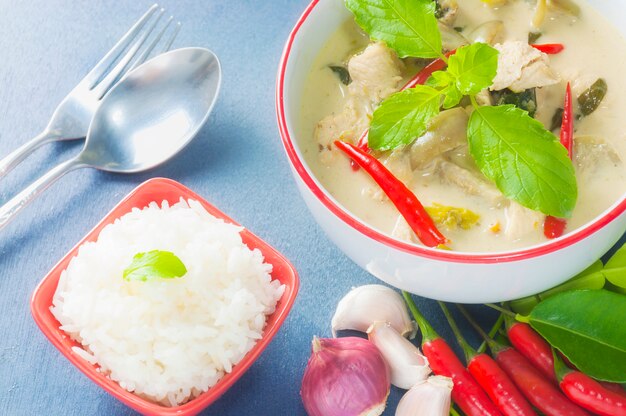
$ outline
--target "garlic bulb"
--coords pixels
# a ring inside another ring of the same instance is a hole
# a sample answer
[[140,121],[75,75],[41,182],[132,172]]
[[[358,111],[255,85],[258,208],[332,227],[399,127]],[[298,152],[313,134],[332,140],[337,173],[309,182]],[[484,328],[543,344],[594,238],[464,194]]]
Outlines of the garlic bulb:
[[369,339],[379,350],[386,362],[390,370],[391,383],[397,387],[404,389],[409,389],[419,382],[427,379],[431,371],[426,357],[422,355],[418,347],[402,336],[390,325],[384,322],[376,322],[367,331]]
[[325,339],[314,337],[312,344],[312,354],[307,364],[302,382],[301,395],[304,406],[309,416],[377,416],[383,413],[390,389],[389,372],[385,362],[379,351],[372,343],[365,339],[353,337]]
[[446,416],[450,415],[451,393],[454,384],[450,378],[441,376],[433,376],[428,379],[417,384],[410,389],[401,399],[397,407],[395,416]]
[[405,303],[402,297],[397,291],[382,285],[367,285],[354,288],[340,300],[331,322],[333,335],[336,336],[336,330],[356,330],[364,332],[376,321],[387,322],[403,336],[409,335],[414,338],[416,330],[410,317]]

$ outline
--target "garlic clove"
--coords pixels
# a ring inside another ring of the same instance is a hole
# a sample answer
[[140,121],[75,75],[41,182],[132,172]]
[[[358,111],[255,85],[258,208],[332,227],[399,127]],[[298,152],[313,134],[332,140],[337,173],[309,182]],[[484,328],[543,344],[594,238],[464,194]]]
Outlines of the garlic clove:
[[336,336],[336,330],[356,330],[364,332],[376,321],[387,322],[403,336],[415,337],[416,328],[411,319],[403,298],[398,292],[388,287],[380,285],[367,285],[354,288],[340,300],[331,322],[333,336]]
[[419,382],[426,380],[431,372],[427,359],[414,344],[399,334],[390,324],[383,322],[374,322],[367,331],[369,339],[380,351],[390,370],[391,382],[394,386],[404,389],[409,389]]
[[401,399],[396,409],[395,416],[447,416],[450,414],[451,396],[453,385],[452,379],[441,376],[432,376],[426,380],[418,383],[409,390]]
[[353,337],[322,339],[315,337],[312,343],[312,353],[306,367],[302,382],[301,393],[302,400],[306,411],[309,416],[377,416],[383,413],[390,390],[389,371],[382,356],[374,344],[365,339]]

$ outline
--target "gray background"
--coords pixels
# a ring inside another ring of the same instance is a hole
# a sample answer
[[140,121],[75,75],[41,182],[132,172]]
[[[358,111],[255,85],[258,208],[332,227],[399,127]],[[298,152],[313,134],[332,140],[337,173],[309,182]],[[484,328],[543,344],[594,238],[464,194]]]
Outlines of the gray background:
[[[175,46],[199,46],[211,48],[221,59],[224,72],[223,90],[209,122],[187,149],[166,165],[147,173],[127,176],[84,170],[72,172],[51,188],[0,233],[0,415],[125,415],[134,413],[83,376],[42,335],[30,317],[29,304],[32,291],[48,270],[128,192],[148,178],[162,175],[184,183],[285,254],[294,264],[301,277],[301,290],[291,314],[267,350],[234,387],[206,411],[205,415],[304,415],[299,395],[299,386],[313,335],[330,336],[329,325],[336,302],[353,286],[376,281],[346,258],[328,241],[309,214],[297,192],[278,136],[274,108],[275,73],[286,37],[308,0],[248,1],[244,0],[168,1],[161,3],[184,24]],[[0,157],[42,130],[56,105],[145,10],[150,1],[0,0]],[[62,143],[45,146],[0,183],[0,200],[5,200],[57,163],[79,152],[80,143]],[[449,332],[435,303],[422,299],[418,302],[437,329],[450,339]],[[401,392],[392,388],[387,414],[392,415]],[[494,316],[484,309],[475,310],[487,324]]]

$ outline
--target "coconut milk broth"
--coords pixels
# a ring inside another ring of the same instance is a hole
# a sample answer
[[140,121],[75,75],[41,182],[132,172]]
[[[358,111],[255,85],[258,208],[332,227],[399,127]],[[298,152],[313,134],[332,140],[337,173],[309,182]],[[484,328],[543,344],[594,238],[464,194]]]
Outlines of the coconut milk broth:
[[[377,186],[364,171],[353,172],[346,158],[339,155],[326,164],[320,163],[314,133],[316,124],[327,115],[340,110],[344,104],[344,88],[327,66],[344,62],[356,52],[367,45],[368,39],[359,29],[353,21],[349,19],[332,37],[321,51],[314,64],[304,89],[301,113],[301,128],[300,145],[304,156],[313,173],[329,193],[352,213],[365,222],[389,235],[393,229],[399,214],[391,202],[373,200],[366,191]],[[626,109],[626,78],[622,75],[626,67],[626,43],[615,27],[584,2],[578,2],[582,10],[580,18],[561,15],[546,22],[542,28],[542,36],[537,43],[564,43],[567,49],[559,55],[551,56],[551,65],[564,81],[572,80],[576,96],[576,80],[602,77],[608,82],[608,92],[600,107],[590,116],[576,122],[576,136],[589,135],[602,138],[612,146],[623,161],[626,157],[626,132],[624,128]],[[468,195],[455,186],[444,184],[437,178],[425,173],[411,184],[412,189],[425,206],[435,203],[470,209],[481,216],[480,224],[469,230],[441,230],[452,242],[453,250],[472,252],[493,252],[520,249],[546,241],[540,227],[534,232],[514,242],[489,229],[493,224],[506,224],[506,212],[502,209],[492,208],[483,198]],[[578,174],[579,195],[576,209],[568,224],[567,232],[571,232],[599,215],[622,197],[626,191],[626,173],[623,165],[607,165],[598,166],[593,175]],[[505,6],[495,9],[477,0],[461,0],[459,4],[459,16],[455,25],[463,27],[466,34],[481,23],[492,20],[503,20],[506,28],[504,36],[506,40],[527,40],[535,2],[514,1]],[[549,126],[555,108],[562,106],[565,83],[549,87],[538,93],[539,109],[536,118]],[[409,64],[405,75],[408,79],[419,69]]]

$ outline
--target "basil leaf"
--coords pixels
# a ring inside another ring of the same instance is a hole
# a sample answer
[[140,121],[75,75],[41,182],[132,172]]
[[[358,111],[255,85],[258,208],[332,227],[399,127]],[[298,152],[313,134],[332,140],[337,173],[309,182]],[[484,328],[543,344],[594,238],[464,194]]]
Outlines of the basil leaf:
[[619,288],[626,289],[626,267],[619,267],[615,268],[606,269],[602,272],[605,278],[613,285]]
[[444,88],[448,86],[454,82],[454,78],[446,71],[434,71],[431,75],[426,81],[425,85],[430,86],[434,88]]
[[187,269],[180,259],[174,253],[166,251],[154,250],[152,251],[139,253],[134,256],[131,264],[124,270],[123,275],[124,280],[129,281],[149,281],[159,279],[168,279],[179,278],[183,276],[187,273]]
[[449,109],[458,105],[463,97],[463,95],[454,84],[455,78],[446,71],[436,71],[428,78],[425,84],[426,85],[440,90],[445,96],[443,104],[444,109]]
[[602,272],[603,266],[602,262],[598,260],[589,267],[571,279],[560,285],[540,293],[508,302],[510,307],[516,314],[528,315],[539,302],[557,294],[573,290],[590,289],[599,290],[604,287],[606,280]]
[[494,48],[484,43],[475,43],[470,45],[458,48],[455,54],[450,56],[448,64],[448,73],[455,78],[458,90],[464,95],[474,95],[491,86],[496,75],[498,64],[498,56],[499,52]]
[[617,250],[613,256],[609,259],[604,268],[603,273],[612,286],[622,290],[616,290],[622,294],[624,289],[626,289],[626,245],[624,245],[619,249]]
[[351,76],[347,68],[343,67],[344,66],[329,65],[329,69],[334,72],[342,83],[347,86],[347,85],[351,84],[352,81]]
[[389,97],[374,111],[368,137],[368,144],[371,149],[378,150],[390,150],[400,146],[407,145],[426,132],[430,120],[439,113],[441,102],[441,93],[434,88],[422,85],[394,94]]
[[[518,93],[514,92],[509,89],[490,92],[493,98],[496,106],[511,104],[529,113],[529,116],[534,118],[537,108],[536,88],[531,88]],[[560,127],[562,122],[563,109],[562,108],[560,113],[557,127],[551,126],[550,131],[553,131]],[[552,123],[555,124],[555,119],[553,118],[557,116],[556,113],[553,117]]]
[[471,116],[468,127],[468,135],[470,151],[480,170],[493,181],[504,195],[531,209],[560,218],[569,218],[576,204],[577,194],[577,184],[573,165],[565,149],[551,132],[547,131],[541,123],[530,117],[528,113],[512,105],[476,107]]
[[586,290],[582,291],[572,291],[553,296],[537,305],[530,315],[530,325],[536,330],[553,346],[559,350],[583,373],[600,380],[622,383],[626,382],[626,326],[623,321],[626,314],[626,296],[602,290]]
[[346,6],[354,15],[356,21],[363,30],[369,34],[372,39],[383,41],[391,48],[395,50],[401,58],[409,57],[430,58],[436,58],[441,56],[442,46],[441,36],[435,15],[436,5],[433,1],[427,0],[346,0]]
[[626,244],[625,244],[615,252],[607,262],[605,266],[605,269],[617,268],[622,267],[626,267]]
[[449,109],[458,105],[463,97],[463,95],[455,85],[450,85],[445,91],[445,97],[443,105],[444,109]]

